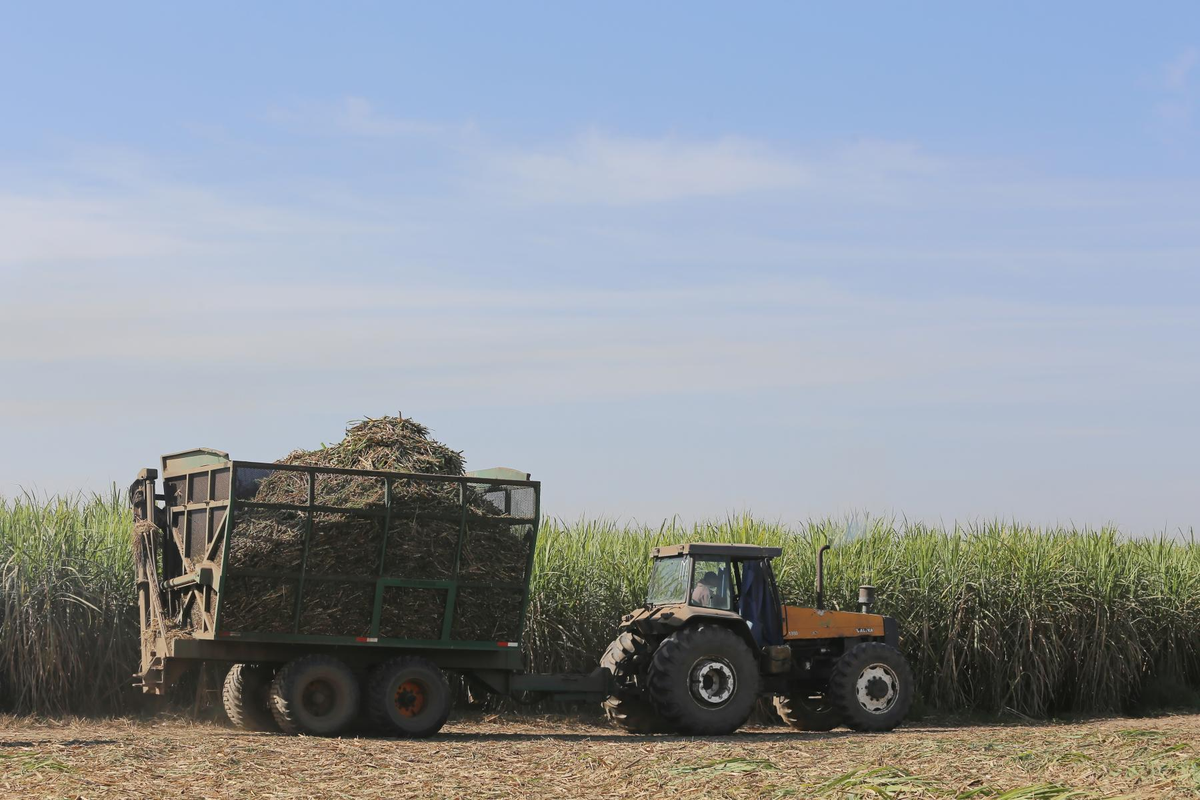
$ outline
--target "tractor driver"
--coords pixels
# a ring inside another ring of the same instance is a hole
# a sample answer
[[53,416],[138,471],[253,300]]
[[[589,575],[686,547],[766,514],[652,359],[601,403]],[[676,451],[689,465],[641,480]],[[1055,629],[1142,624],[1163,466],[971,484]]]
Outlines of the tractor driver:
[[708,607],[713,607],[713,596],[719,585],[719,580],[716,572],[708,571],[703,576],[696,584],[691,595],[692,604]]

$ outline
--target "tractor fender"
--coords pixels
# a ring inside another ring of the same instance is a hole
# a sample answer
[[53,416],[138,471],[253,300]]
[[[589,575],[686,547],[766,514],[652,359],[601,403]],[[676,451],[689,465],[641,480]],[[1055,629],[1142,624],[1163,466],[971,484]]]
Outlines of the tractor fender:
[[752,635],[746,620],[736,613],[726,610],[679,604],[674,604],[650,609],[640,609],[622,620],[621,629],[625,630],[632,629],[653,640],[660,640],[685,627],[693,627],[700,624],[716,624],[731,630],[744,640],[757,658],[759,654],[759,648]]

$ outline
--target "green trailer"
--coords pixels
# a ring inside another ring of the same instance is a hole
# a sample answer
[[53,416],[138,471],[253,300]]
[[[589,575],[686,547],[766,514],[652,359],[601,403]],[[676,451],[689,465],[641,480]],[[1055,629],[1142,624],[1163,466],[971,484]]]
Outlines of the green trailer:
[[540,512],[540,483],[515,470],[497,469],[457,476],[326,468],[233,460],[218,450],[197,449],[163,456],[160,470],[144,468],[130,488],[141,635],[141,664],[135,680],[147,694],[164,695],[188,668],[206,662],[230,665],[222,694],[229,719],[243,728],[329,735],[347,729],[364,715],[380,730],[411,736],[431,735],[443,725],[452,704],[446,673],[460,675],[474,694],[547,695],[560,700],[600,701],[609,695],[613,681],[607,669],[579,675],[531,675],[521,647]]

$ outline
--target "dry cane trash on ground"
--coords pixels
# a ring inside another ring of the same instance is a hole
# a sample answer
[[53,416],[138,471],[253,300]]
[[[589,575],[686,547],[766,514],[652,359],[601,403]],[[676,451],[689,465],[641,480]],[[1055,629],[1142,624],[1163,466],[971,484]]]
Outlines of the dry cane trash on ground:
[[327,739],[244,733],[227,727],[176,720],[138,722],[129,720],[40,722],[26,718],[0,717],[0,797],[103,800],[175,797],[250,800],[292,800],[296,798],[654,798],[796,798],[1056,800],[1122,797],[1169,800],[1200,798],[1200,715],[1138,719],[1104,719],[1077,723],[961,726],[917,723],[886,734],[800,733],[777,727],[748,729],[727,737],[631,736],[603,726],[555,718],[516,720],[492,717],[455,720],[428,740],[357,738]]
[[[307,573],[299,625],[299,633],[365,637],[369,631],[376,584],[371,581],[314,580],[314,576],[329,575],[374,579],[380,575],[380,555],[387,537],[383,576],[395,578],[433,580],[453,578],[465,505],[466,531],[459,560],[458,581],[483,584],[522,583],[528,558],[527,524],[519,524],[485,497],[484,485],[467,483],[460,498],[460,483],[394,479],[390,484],[391,512],[386,528],[383,513],[388,487],[383,478],[318,473],[313,484],[313,505],[353,509],[357,512],[314,511],[308,536]],[[352,422],[341,442],[315,450],[296,450],[276,463],[334,468],[463,476],[463,455],[430,437],[428,429],[413,420],[397,416]],[[309,512],[299,510],[244,508],[235,512],[229,568],[294,573],[301,569]],[[223,625],[228,630],[291,632],[297,582],[270,577],[232,577],[227,580]],[[522,595],[520,589],[466,588],[459,590],[451,633],[453,639],[491,640],[516,638]],[[385,638],[440,639],[446,589],[394,587],[384,591],[379,634]],[[238,500],[307,506],[309,489],[307,473],[275,470],[239,478]]]

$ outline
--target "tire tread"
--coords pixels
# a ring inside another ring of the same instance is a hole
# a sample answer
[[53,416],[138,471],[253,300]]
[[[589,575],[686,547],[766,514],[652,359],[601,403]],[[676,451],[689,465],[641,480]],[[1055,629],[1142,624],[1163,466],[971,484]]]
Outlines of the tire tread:
[[[291,698],[294,697],[296,676],[305,669],[315,665],[331,666],[350,674],[349,670],[341,660],[324,654],[311,654],[293,660],[284,665],[276,674],[272,681],[269,694],[270,710],[280,730],[288,734],[295,735],[307,732],[299,719]],[[351,674],[351,684],[353,691],[354,707],[358,706],[358,685]]]
[[260,665],[239,663],[234,665],[227,674],[222,689],[222,702],[224,710],[231,723],[242,730],[254,732],[266,732],[279,730],[270,708],[270,703],[262,704],[260,692],[264,689],[269,689],[272,677],[269,668]]
[[[451,708],[449,688],[448,682],[438,666],[428,659],[418,656],[398,656],[375,666],[368,674],[366,689],[366,713],[372,725],[379,730],[411,738],[425,738],[438,732],[448,719]],[[391,676],[398,670],[414,667],[429,670],[433,679],[439,681],[445,702],[438,715],[425,726],[417,731],[401,731],[391,720],[385,703],[389,702],[387,685],[391,680]]]
[[[910,709],[913,698],[913,674],[906,660],[898,649],[881,642],[865,642],[855,646],[842,655],[835,664],[829,679],[830,699],[841,712],[844,724],[853,730],[864,732],[883,732],[892,730],[902,722]],[[857,703],[855,685],[858,675],[865,665],[874,661],[884,662],[895,668],[901,688],[897,703],[886,716],[873,716]]]
[[[679,732],[697,735],[721,735],[731,733],[745,723],[756,706],[761,680],[753,653],[740,636],[722,625],[703,624],[681,629],[665,639],[654,653],[649,672],[648,691],[652,704],[666,723]],[[735,678],[740,685],[738,701],[745,708],[713,718],[698,718],[686,702],[694,703],[686,692],[686,675],[680,682],[680,673],[690,667],[683,663],[687,652],[706,640],[732,648],[731,652],[744,654],[750,666],[745,669],[736,669]],[[680,696],[681,687],[685,694]]]
[[650,644],[641,637],[629,631],[624,631],[610,644],[601,658],[601,666],[608,669],[619,683],[614,693],[603,701],[602,706],[609,721],[628,732],[636,734],[668,733],[669,728],[642,691],[633,683],[641,667],[653,653]]

